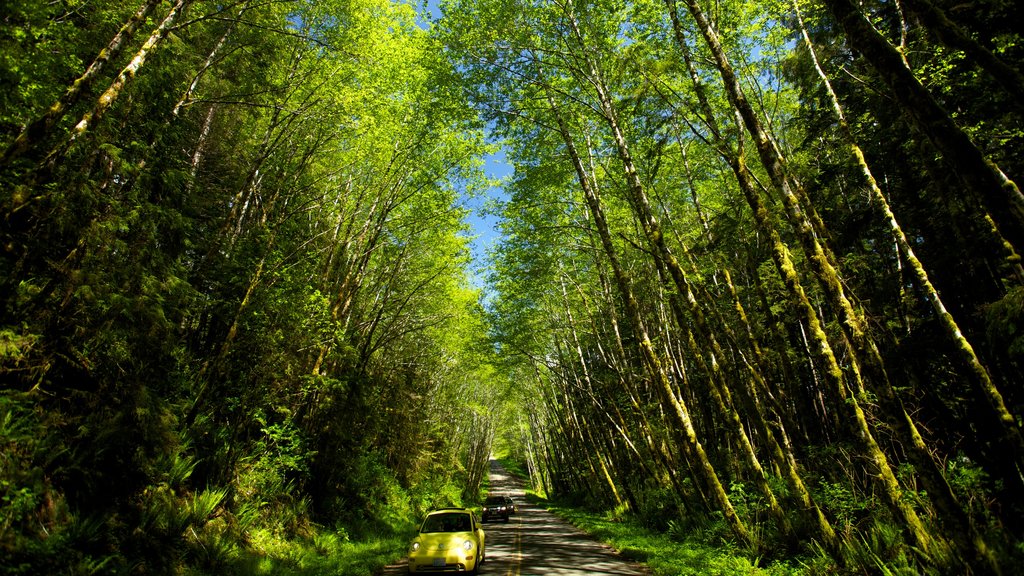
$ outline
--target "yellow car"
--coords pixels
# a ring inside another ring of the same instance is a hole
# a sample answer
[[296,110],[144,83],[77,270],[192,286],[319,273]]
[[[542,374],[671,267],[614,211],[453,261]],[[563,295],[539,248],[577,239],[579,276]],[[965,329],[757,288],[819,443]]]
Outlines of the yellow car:
[[416,536],[411,544],[409,555],[409,574],[432,572],[467,572],[477,575],[479,567],[485,560],[485,535],[472,511],[464,508],[446,508],[430,512],[423,521]]

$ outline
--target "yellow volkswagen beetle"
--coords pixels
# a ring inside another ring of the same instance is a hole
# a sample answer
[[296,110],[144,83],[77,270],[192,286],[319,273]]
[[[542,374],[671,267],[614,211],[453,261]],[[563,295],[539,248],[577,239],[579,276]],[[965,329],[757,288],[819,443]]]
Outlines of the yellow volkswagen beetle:
[[477,575],[479,566],[485,561],[485,535],[472,511],[465,508],[446,508],[430,512],[422,522],[417,535],[411,543],[409,555],[409,574],[432,572],[467,572]]

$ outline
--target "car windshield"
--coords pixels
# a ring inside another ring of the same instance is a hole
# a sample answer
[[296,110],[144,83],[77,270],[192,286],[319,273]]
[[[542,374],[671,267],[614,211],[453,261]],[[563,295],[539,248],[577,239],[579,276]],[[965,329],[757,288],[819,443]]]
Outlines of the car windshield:
[[469,515],[464,513],[447,513],[443,514],[436,514],[428,516],[425,520],[420,531],[424,533],[435,532],[467,532],[471,531],[471,524]]
[[499,505],[504,504],[505,500],[501,497],[488,497],[485,502],[486,505]]

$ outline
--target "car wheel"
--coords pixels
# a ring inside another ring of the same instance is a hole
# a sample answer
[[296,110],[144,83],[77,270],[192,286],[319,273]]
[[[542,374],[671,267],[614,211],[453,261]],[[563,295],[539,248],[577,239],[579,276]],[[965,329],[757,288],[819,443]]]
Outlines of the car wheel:
[[480,565],[482,562],[479,556],[477,556],[473,569],[468,573],[474,576],[478,575]]

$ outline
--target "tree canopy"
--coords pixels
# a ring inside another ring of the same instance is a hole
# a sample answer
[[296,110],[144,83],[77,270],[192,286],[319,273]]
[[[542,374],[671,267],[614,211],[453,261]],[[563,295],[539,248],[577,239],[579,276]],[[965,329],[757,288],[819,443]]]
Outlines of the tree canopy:
[[[236,570],[261,543],[334,534],[399,533],[431,506],[476,502],[494,452],[524,463],[537,492],[618,512],[674,536],[699,533],[769,564],[799,560],[809,573],[1009,574],[1021,560],[1024,510],[1024,336],[1024,226],[1021,40],[1021,6],[1013,2],[794,0],[785,2],[445,0],[435,7],[383,0],[55,2],[25,0],[5,9],[0,30],[0,560],[5,573],[213,573]],[[486,157],[501,148],[515,171],[488,205],[501,222],[482,285],[476,284],[466,197],[487,195]]]

